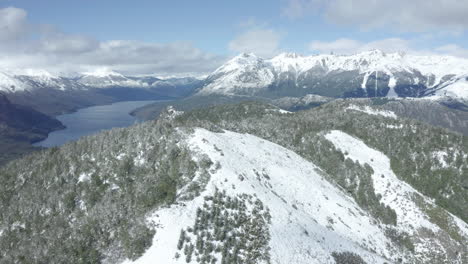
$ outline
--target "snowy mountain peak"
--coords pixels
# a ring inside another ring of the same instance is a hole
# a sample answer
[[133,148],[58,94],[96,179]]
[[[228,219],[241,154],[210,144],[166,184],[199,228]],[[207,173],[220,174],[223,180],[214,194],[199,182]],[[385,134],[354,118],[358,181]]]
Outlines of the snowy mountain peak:
[[362,56],[370,56],[375,57],[373,56],[382,57],[386,56],[386,53],[381,50],[377,49],[370,49],[372,50],[362,52],[357,55]]
[[247,64],[250,63],[255,62],[259,60],[264,60],[260,58],[253,53],[241,53],[240,55],[236,56],[229,61],[228,60],[228,64],[231,63]]
[[124,77],[123,75],[112,70],[106,67],[102,67],[104,68],[97,68],[96,70],[92,71],[84,72],[83,75],[92,76],[101,78],[113,76],[114,77]]
[[244,52],[235,57],[236,58],[258,58],[254,53],[250,52]]
[[[428,94],[435,89],[442,87],[453,77],[462,76],[468,73],[468,59],[445,56],[432,56],[410,55],[403,52],[386,53],[381,50],[376,49],[351,55],[325,55],[301,56],[295,53],[282,53],[270,59],[263,59],[252,54],[244,53],[235,57],[220,67],[207,78],[207,83],[200,93],[211,93],[257,95],[266,91],[270,92],[274,90],[276,95],[293,96],[302,96],[308,94],[315,94],[332,97],[346,97],[346,92],[365,97],[384,96],[420,97]],[[376,77],[379,82],[376,86]]]
[[303,56],[299,54],[294,52],[283,52],[273,58],[275,59],[296,59],[298,58]]
[[234,57],[221,66],[212,73],[208,78],[213,75],[218,75],[226,73],[237,70],[264,67],[260,65],[263,64],[264,60],[263,59],[256,56],[255,54],[251,53],[242,53],[237,56]]
[[28,90],[30,87],[16,78],[12,75],[4,72],[0,72],[0,91],[8,92],[12,92]]
[[23,75],[35,77],[48,78],[48,79],[59,78],[59,77],[54,75],[47,71],[43,69],[24,69],[23,71],[15,73],[17,74],[15,75]]

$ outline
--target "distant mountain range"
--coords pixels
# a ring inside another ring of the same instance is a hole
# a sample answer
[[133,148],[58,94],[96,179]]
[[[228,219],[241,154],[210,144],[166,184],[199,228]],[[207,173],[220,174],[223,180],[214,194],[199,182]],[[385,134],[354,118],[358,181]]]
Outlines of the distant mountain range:
[[159,78],[151,76],[143,76],[139,77],[131,76],[126,76],[116,72],[99,70],[95,72],[90,72],[84,73],[76,77],[65,77],[53,75],[46,71],[26,71],[19,74],[14,72],[0,71],[0,91],[10,93],[32,91],[37,89],[46,88],[60,90],[86,90],[98,88],[113,88],[117,87],[136,88],[152,88],[152,89],[182,86],[200,82],[200,80],[194,77],[172,78]]
[[263,59],[251,53],[244,53],[234,57],[205,78],[186,77],[182,78],[160,78],[152,76],[127,76],[108,69],[83,73],[75,77],[56,76],[42,70],[36,71],[23,71],[19,73],[0,71],[0,90],[9,94],[47,88],[62,91],[84,91],[98,89],[132,88],[160,91],[164,94],[172,94],[177,87],[177,94],[189,95],[195,90],[201,95],[214,94],[259,96],[273,98],[288,96],[296,97],[312,94],[336,98],[361,97],[420,97],[447,98],[468,101],[468,60],[449,56],[420,56],[401,53],[385,53],[379,50],[372,50],[353,55],[324,55],[302,56],[295,53],[283,53],[270,59]]
[[187,96],[203,85],[203,81],[193,77],[171,78],[159,78],[152,76],[125,76],[117,72],[105,70],[84,73],[78,76],[72,77],[57,76],[43,70],[35,71],[29,70],[18,72],[0,71],[0,90],[14,103],[31,107],[47,114],[54,115],[75,110],[79,108],[93,105],[110,103],[117,101],[173,99]]
[[271,59],[264,59],[252,54],[245,53],[231,59],[208,76],[203,87],[199,90],[200,94],[253,95],[270,97],[301,96],[312,94],[333,97],[445,97],[468,100],[468,60],[447,56],[418,56],[401,53],[394,53],[386,54],[378,49],[353,55],[325,55],[303,56],[293,53],[283,53]]

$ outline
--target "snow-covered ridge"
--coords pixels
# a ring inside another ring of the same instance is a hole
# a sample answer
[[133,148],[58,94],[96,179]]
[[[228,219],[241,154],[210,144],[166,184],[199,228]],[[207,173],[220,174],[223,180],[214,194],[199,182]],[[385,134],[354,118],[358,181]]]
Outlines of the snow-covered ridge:
[[[205,196],[212,196],[216,190],[225,191],[230,196],[241,194],[248,194],[257,197],[269,210],[271,214],[270,235],[271,263],[333,263],[331,252],[353,251],[359,254],[369,263],[384,263],[386,260],[378,255],[384,255],[391,259],[400,254],[387,246],[391,242],[366,212],[359,208],[355,201],[320,175],[317,167],[291,151],[273,143],[251,135],[231,132],[215,133],[202,129],[196,129],[186,142],[190,148],[201,155],[207,155],[219,168],[211,174],[211,178],[204,192],[196,199],[156,211],[149,221],[156,227],[156,234],[152,245],[141,258],[133,262],[129,261],[124,263],[152,263],[156,260],[161,263],[185,263],[185,256],[175,259],[180,230],[193,225],[197,209],[203,205]],[[377,253],[371,253],[370,248],[375,249]],[[219,258],[217,263],[221,263]]]
[[14,93],[18,92],[31,91],[42,88],[47,88],[61,90],[87,90],[91,88],[125,87],[136,88],[148,88],[169,87],[184,86],[202,82],[200,80],[192,77],[172,78],[162,79],[151,76],[126,76],[120,73],[111,70],[107,68],[100,68],[93,71],[84,72],[76,76],[68,77],[55,75],[47,71],[39,69],[4,70],[0,69],[0,92]]
[[109,76],[123,77],[123,75],[112,70],[108,68],[98,68],[97,70],[84,72],[81,74],[85,76],[103,77],[111,77]]
[[0,72],[0,91],[9,92],[24,91],[30,89],[31,87],[25,83],[22,82],[13,76],[7,73]]
[[[245,194],[260,200],[271,215],[271,222],[268,226],[271,263],[334,263],[331,253],[348,251],[357,253],[368,263],[398,262],[399,258],[405,263],[425,263],[428,252],[432,250],[441,251],[443,256],[445,248],[432,239],[420,239],[415,242],[415,252],[405,253],[385,234],[388,226],[377,221],[358,205],[348,193],[327,180],[317,166],[289,150],[276,144],[249,134],[243,134],[227,131],[216,133],[197,128],[180,143],[189,147],[195,154],[194,159],[198,160],[208,156],[213,163],[210,173],[210,178],[204,191],[197,197],[192,200],[179,202],[167,208],[159,209],[147,220],[156,230],[152,245],[136,262],[128,260],[124,263],[144,264],[156,261],[163,263],[186,263],[184,250],[178,250],[179,234],[193,226],[198,212],[198,208],[203,208],[206,201],[205,197],[212,197],[217,192],[225,192],[227,196],[234,197]],[[411,198],[415,195],[420,195],[426,204],[433,205],[432,201],[416,191],[409,185],[399,180],[390,168],[390,161],[384,154],[369,147],[360,140],[340,131],[332,131],[324,136],[349,158],[362,164],[367,163],[374,169],[372,179],[376,193],[382,195],[382,202],[396,211],[398,218],[396,227],[399,231],[418,236],[421,230],[430,230],[436,234],[441,231],[415,203]],[[453,221],[464,235],[468,235],[468,225],[452,215]],[[221,263],[221,253],[215,253],[216,263]],[[197,240],[192,234],[191,241]],[[200,263],[192,257],[192,262]]]
[[376,50],[350,55],[321,55],[303,56],[292,53],[283,53],[270,59],[263,59],[251,53],[244,53],[231,59],[212,73],[207,79],[208,83],[201,91],[201,93],[224,93],[231,94],[246,91],[242,89],[265,89],[270,85],[279,81],[286,76],[290,80],[298,81],[319,74],[325,75],[334,72],[357,72],[363,79],[361,87],[366,88],[368,78],[377,72],[389,76],[388,85],[390,89],[388,96],[397,96],[393,89],[401,78],[406,79],[408,75],[414,77],[413,84],[418,85],[422,76],[428,82],[423,84],[429,88],[435,87],[442,84],[447,76],[468,74],[468,59],[446,56],[422,56],[399,53],[386,53]]
[[[435,206],[434,202],[420,193],[407,183],[399,180],[390,167],[390,159],[382,153],[367,146],[364,142],[341,131],[337,130],[333,130],[324,136],[331,142],[345,155],[345,158],[349,158],[362,164],[367,164],[371,166],[374,172],[372,176],[373,184],[376,193],[382,196],[382,202],[386,205],[392,208],[396,212],[398,221],[398,227],[410,234],[416,234],[423,229],[431,230],[436,234],[441,231],[440,227],[429,221],[429,218],[416,203],[413,198],[416,196],[421,197],[428,206]],[[431,259],[426,259],[425,254],[431,246],[438,243],[425,239],[421,239],[415,246],[415,255],[425,263]],[[456,216],[449,214],[450,221],[459,229],[462,236],[468,237],[468,225]],[[437,246],[431,250],[443,251],[442,247]]]

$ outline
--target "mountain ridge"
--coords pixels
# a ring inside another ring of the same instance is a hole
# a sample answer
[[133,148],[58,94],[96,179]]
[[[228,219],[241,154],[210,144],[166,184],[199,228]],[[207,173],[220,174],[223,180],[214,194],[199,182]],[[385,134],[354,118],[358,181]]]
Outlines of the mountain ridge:
[[[217,69],[207,77],[205,86],[199,90],[199,94],[234,94],[255,95],[272,93],[276,91],[283,96],[294,96],[294,92],[303,97],[305,93],[336,97],[365,97],[384,96],[417,97],[433,95],[444,95],[440,90],[453,79],[468,74],[468,60],[455,57],[434,55],[430,56],[412,55],[401,53],[385,53],[379,50],[372,50],[352,55],[322,55],[303,56],[293,53],[282,53],[270,59],[263,59],[251,53],[243,53],[233,58]],[[329,86],[328,91],[318,86]],[[332,78],[341,80],[341,82],[328,80]],[[461,94],[461,98],[466,99],[465,94]],[[342,87],[344,85],[352,87]]]
[[0,90],[6,93],[29,92],[43,88],[48,88],[65,91],[66,90],[80,90],[84,91],[92,89],[122,87],[156,89],[160,87],[175,86],[183,84],[195,83],[201,79],[193,77],[183,77],[159,78],[152,75],[134,76],[121,74],[111,70],[98,70],[91,72],[85,72],[71,77],[52,74],[44,70],[33,70],[27,69],[22,71],[0,70]]
[[[467,168],[468,144],[463,136],[399,117],[378,106],[367,106],[352,102],[334,102],[306,111],[290,113],[268,104],[249,102],[214,107],[183,113],[169,109],[158,119],[126,128],[107,131],[17,160],[0,169],[2,198],[10,203],[0,203],[0,248],[7,247],[11,250],[0,250],[0,258],[8,260],[33,258],[39,262],[146,263],[157,260],[167,263],[219,263],[236,260],[245,263],[347,263],[352,260],[361,263],[464,263],[467,259],[466,243],[468,228],[465,202],[468,197],[458,184]],[[45,193],[37,186],[48,186]],[[22,176],[13,178],[12,170]],[[46,237],[48,243],[39,243]],[[74,252],[67,255],[58,252]]]

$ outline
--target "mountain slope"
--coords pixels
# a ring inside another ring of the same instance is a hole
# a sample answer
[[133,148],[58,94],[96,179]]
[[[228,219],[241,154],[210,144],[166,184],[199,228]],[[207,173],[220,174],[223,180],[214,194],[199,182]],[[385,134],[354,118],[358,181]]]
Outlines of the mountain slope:
[[90,263],[187,263],[348,263],[352,261],[359,263],[465,263],[468,259],[467,252],[468,227],[466,223],[467,192],[463,188],[463,178],[467,169],[468,145],[463,136],[399,117],[386,109],[347,102],[332,102],[307,111],[289,113],[267,104],[251,102],[218,106],[184,113],[169,109],[158,119],[128,128],[108,131],[14,161],[0,170],[0,245],[0,261],[28,260],[34,263],[49,262]]
[[11,156],[18,156],[25,150],[31,151],[29,150],[28,143],[39,141],[45,138],[49,132],[63,128],[63,125],[57,119],[49,117],[30,108],[11,103],[4,94],[0,93],[0,163],[1,163],[12,158]]
[[[165,263],[185,263],[187,255],[180,251],[180,260],[174,260],[179,237],[174,235],[185,229],[192,227],[195,222],[197,208],[204,208],[205,197],[216,196],[216,192],[221,193],[227,197],[241,197],[247,194],[248,200],[261,201],[261,206],[268,212],[271,223],[265,232],[269,233],[267,243],[270,248],[270,256],[254,259],[254,263],[261,263],[269,261],[273,263],[324,263],[332,261],[331,251],[346,251],[357,252],[370,263],[383,263],[385,259],[379,258],[378,254],[390,257],[391,251],[385,245],[391,242],[378,227],[374,226],[370,217],[349,197],[341,190],[329,183],[320,174],[320,169],[291,151],[272,143],[250,135],[230,132],[216,133],[197,128],[194,133],[189,136],[188,143],[191,149],[202,155],[207,155],[220,168],[212,174],[204,192],[192,201],[158,212],[151,220],[159,227],[155,231],[162,236],[155,236],[152,247],[135,263],[152,263],[156,259]],[[195,241],[199,235],[188,232],[186,236],[191,236],[191,241]],[[377,255],[366,250],[371,246],[377,250]],[[221,261],[222,252],[211,254]],[[246,217],[254,218],[250,211]],[[246,234],[238,233],[239,239]],[[223,245],[223,241],[213,243]]]
[[387,54],[378,50],[374,50],[349,56],[331,55],[302,56],[292,53],[284,53],[268,60],[257,57],[253,54],[242,54],[230,60],[208,76],[206,85],[198,92],[202,94],[225,94],[260,95],[269,97],[290,96],[302,96],[308,94],[315,94],[333,97],[380,97],[384,96],[417,97],[429,95],[455,76],[460,76],[468,73],[468,61],[460,58],[444,56],[417,56],[400,53],[393,53]]
[[437,96],[446,97],[465,100],[468,98],[468,75],[462,75],[464,76],[459,76],[450,80],[445,84],[440,87],[435,93]]

